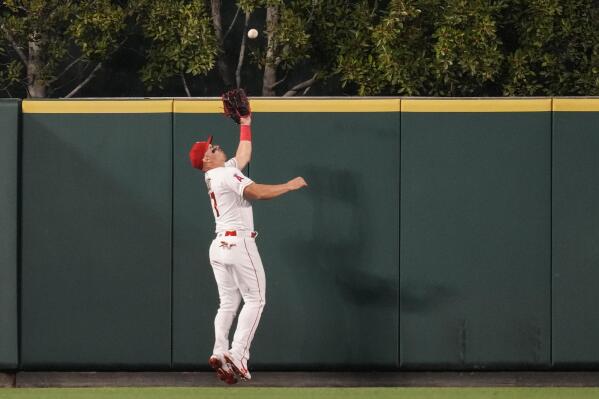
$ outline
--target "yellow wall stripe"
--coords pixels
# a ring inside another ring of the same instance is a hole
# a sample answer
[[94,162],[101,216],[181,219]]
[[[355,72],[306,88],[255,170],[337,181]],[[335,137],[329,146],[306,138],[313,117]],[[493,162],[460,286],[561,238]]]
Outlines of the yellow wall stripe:
[[[400,111],[400,105],[401,101],[399,98],[389,99],[257,99],[250,99],[253,112],[396,112]],[[174,113],[223,113],[223,108],[221,100],[175,100],[174,109]]]
[[[403,99],[397,98],[385,99],[263,99],[256,98],[251,100],[253,111],[258,112],[396,112],[400,111],[407,112],[543,112],[547,111],[570,112],[599,112],[599,98],[513,99]],[[22,100],[23,113],[91,113],[168,113],[172,112],[181,113],[222,113],[222,102],[216,99],[204,100],[141,99],[139,100]]]
[[23,113],[69,114],[90,113],[88,114],[107,113],[115,114],[124,113],[171,113],[173,109],[173,100],[155,100],[148,99],[144,100],[23,100],[22,105]]
[[538,112],[551,111],[551,98],[546,98],[542,99],[402,99],[402,112]]
[[[174,100],[173,111],[176,113],[223,113],[223,108],[222,101],[218,100]],[[252,103],[253,106],[253,100]]]
[[588,99],[578,98],[562,98],[562,99],[556,97],[553,101],[553,110],[559,112],[599,112],[599,98]]

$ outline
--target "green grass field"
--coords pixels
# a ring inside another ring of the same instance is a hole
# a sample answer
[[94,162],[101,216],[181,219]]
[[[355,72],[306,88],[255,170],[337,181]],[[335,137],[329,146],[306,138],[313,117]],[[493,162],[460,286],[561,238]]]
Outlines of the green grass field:
[[45,389],[27,388],[11,389],[0,389],[0,399],[158,399],[298,399],[354,399],[358,398],[389,399],[501,399],[592,399],[599,398],[599,388],[51,388]]

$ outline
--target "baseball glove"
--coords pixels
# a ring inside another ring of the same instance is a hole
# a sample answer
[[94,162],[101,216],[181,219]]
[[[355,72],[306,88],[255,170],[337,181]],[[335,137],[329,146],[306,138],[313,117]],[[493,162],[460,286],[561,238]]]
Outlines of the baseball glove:
[[231,118],[238,124],[240,124],[240,117],[246,117],[251,115],[251,110],[249,101],[243,89],[239,88],[225,92],[222,96],[222,98],[224,109],[224,115]]

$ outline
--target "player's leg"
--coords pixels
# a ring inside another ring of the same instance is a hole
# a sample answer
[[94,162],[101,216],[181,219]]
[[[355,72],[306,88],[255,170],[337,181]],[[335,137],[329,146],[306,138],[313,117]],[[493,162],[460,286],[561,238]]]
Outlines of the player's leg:
[[219,379],[229,384],[234,384],[238,381],[235,373],[227,363],[224,354],[227,350],[229,345],[229,332],[241,300],[241,296],[238,290],[230,268],[223,263],[222,248],[215,246],[214,241],[210,249],[210,260],[217,285],[219,294],[219,307],[214,321],[215,339],[213,353],[208,360],[209,364],[215,371]]
[[214,322],[215,335],[214,354],[221,355],[229,349],[229,332],[241,301],[241,296],[239,291],[230,266],[223,263],[222,251],[224,250],[213,243],[210,249],[210,260],[218,289],[219,297],[219,307]]
[[232,347],[230,353],[234,361],[233,363],[242,373],[247,372],[246,378],[251,378],[247,369],[247,362],[250,356],[250,347],[260,320],[265,304],[265,294],[266,292],[265,275],[261,259],[254,240],[250,239],[240,240],[239,257],[238,262],[234,268],[234,277],[243,297],[244,304],[238,318],[237,327],[234,335]]

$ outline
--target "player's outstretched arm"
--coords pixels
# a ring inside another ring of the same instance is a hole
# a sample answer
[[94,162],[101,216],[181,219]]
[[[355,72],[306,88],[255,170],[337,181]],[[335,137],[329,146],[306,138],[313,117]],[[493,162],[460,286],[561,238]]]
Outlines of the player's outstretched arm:
[[284,184],[273,185],[253,183],[245,187],[243,195],[248,200],[266,200],[278,197],[288,192],[300,189],[308,185],[302,177],[297,177]]
[[239,170],[243,170],[248,163],[251,159],[252,146],[251,139],[251,116],[249,115],[246,117],[240,117],[240,139],[239,143],[235,157],[237,161],[237,165]]

